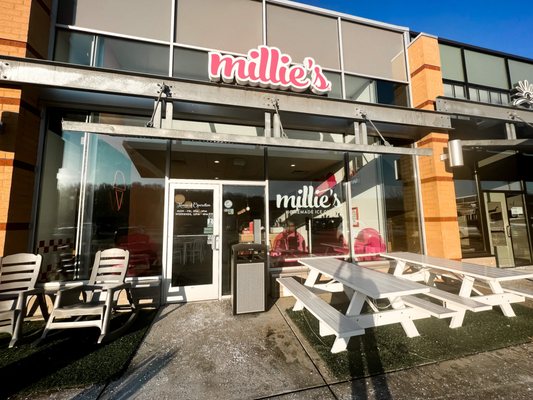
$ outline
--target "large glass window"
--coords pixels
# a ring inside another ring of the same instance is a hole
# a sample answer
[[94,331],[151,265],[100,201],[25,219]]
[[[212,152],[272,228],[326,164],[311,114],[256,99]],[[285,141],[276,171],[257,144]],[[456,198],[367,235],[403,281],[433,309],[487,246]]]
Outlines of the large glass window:
[[68,63],[84,65],[91,65],[91,58],[92,46],[94,39],[94,35],[62,30],[58,30],[56,36],[54,56],[54,60]]
[[440,44],[439,46],[441,62],[441,66],[443,79],[447,79],[451,80],[464,82],[465,79],[464,74],[461,52],[460,48]]
[[174,77],[194,80],[209,81],[208,74],[208,53],[206,52],[176,47],[174,49],[173,72]]
[[313,57],[323,68],[340,69],[340,58],[337,23],[337,19],[285,7],[267,4],[267,45],[275,46],[291,56],[294,62],[301,63],[305,57]]
[[167,142],[163,140],[116,137],[90,134],[82,234],[81,254],[82,269],[88,277],[96,251],[112,247],[120,247],[130,251],[130,262],[127,276],[161,275],[162,259],[164,196],[164,181],[166,166],[166,154]]
[[170,28],[172,0],[112,0],[60,0],[58,10],[58,23],[96,30],[166,41],[170,40]]
[[379,80],[377,80],[377,93],[378,103],[383,104],[395,105],[400,106],[407,107],[409,102],[408,97],[407,85],[398,83]]
[[[383,194],[383,185],[380,184],[381,180],[381,168],[380,164],[381,160],[379,155],[371,154],[356,154],[350,155],[349,162],[349,167],[351,199],[351,209],[352,241],[354,248],[354,252],[356,259],[361,261],[377,259],[376,253],[386,251]],[[362,257],[363,254],[369,254]]]
[[403,37],[402,33],[372,27],[346,21],[342,21],[342,26],[344,68],[348,72],[387,79],[405,81],[407,78],[405,62],[405,55]]
[[465,57],[468,81],[475,84],[497,88],[504,89],[509,89],[505,61],[503,58],[468,50],[465,50]]
[[168,76],[169,66],[169,50],[167,46],[108,37],[98,37],[98,49],[95,66],[121,70],[145,73]]
[[341,74],[339,73],[334,72],[324,71],[324,73],[327,78],[332,84],[332,89],[328,94],[327,92],[327,97],[334,98],[343,98],[342,91]]
[[460,238],[462,252],[462,256],[465,257],[485,252],[486,251],[483,226],[482,223],[482,213],[479,202],[478,193],[475,180],[459,179],[454,179]]
[[387,247],[389,251],[405,251],[421,253],[421,237],[419,227],[419,215],[416,188],[414,178],[414,161],[413,156],[382,155],[382,173],[384,185],[384,191],[386,210],[386,215]]
[[531,83],[533,83],[533,64],[526,63],[513,60],[509,60],[509,69],[511,80],[511,85],[516,85],[520,81],[527,80]]
[[[78,132],[62,132],[59,116],[50,116],[49,128],[46,133],[44,156],[42,164],[40,202],[35,241],[36,245],[35,251],[43,256],[42,268],[46,273],[46,280],[74,279],[78,276],[77,266],[76,249],[78,218],[78,208],[80,199],[82,162],[83,158],[85,135]],[[69,115],[69,119],[84,121],[86,117]]]
[[246,54],[249,50],[262,44],[262,5],[260,1],[246,0],[179,0],[177,4],[176,23],[176,42],[211,49]]
[[269,189],[269,205],[270,225],[268,234],[271,253],[271,267],[294,265],[295,259],[313,255],[325,255],[340,256],[349,254],[348,241],[349,224],[346,213],[346,195],[343,183],[345,178],[344,153],[333,152],[290,149],[270,149],[268,159]]
[[251,180],[259,181],[264,180],[264,150],[258,146],[250,146],[234,144],[230,145],[224,144],[204,143],[196,141],[172,141],[171,166],[171,178],[180,179]]
[[348,75],[345,75],[346,99],[356,101],[373,103],[377,102],[376,84],[374,80]]

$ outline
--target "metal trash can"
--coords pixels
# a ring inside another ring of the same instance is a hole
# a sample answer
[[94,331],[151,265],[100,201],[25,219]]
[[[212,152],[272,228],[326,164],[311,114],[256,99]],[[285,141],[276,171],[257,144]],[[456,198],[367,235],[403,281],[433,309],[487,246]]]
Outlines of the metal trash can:
[[265,245],[259,244],[236,244],[232,246],[231,282],[232,302],[233,315],[266,311],[267,305],[267,250]]

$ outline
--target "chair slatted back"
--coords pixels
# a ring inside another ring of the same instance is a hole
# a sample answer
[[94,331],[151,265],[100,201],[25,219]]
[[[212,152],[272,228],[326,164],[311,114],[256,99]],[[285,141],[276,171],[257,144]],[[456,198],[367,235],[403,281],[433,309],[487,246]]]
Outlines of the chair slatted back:
[[96,253],[89,284],[100,284],[123,283],[125,278],[129,261],[129,251],[127,250],[116,248],[111,248]]
[[37,281],[41,266],[42,256],[29,253],[19,253],[0,258],[0,293],[18,292],[34,288]]

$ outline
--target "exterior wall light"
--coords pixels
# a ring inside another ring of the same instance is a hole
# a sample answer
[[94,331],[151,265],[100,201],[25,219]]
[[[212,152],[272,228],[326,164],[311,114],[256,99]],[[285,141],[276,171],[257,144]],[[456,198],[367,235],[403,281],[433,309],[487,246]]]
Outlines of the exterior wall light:
[[462,148],[462,144],[460,139],[456,139],[448,142],[448,154],[442,154],[440,158],[443,161],[448,159],[450,167],[459,167],[464,166],[463,152]]

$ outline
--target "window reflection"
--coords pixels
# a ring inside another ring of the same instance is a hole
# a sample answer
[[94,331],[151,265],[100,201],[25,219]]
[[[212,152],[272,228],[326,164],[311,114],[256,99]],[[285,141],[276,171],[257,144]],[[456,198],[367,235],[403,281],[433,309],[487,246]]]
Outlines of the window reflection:
[[145,73],[168,76],[169,70],[169,52],[167,46],[135,41],[98,36],[97,54],[95,62],[95,66],[127,71]]
[[357,155],[351,155],[349,163],[350,183],[352,201],[351,205],[352,241],[355,255],[368,254],[368,256],[359,257],[355,258],[360,261],[378,259],[375,254],[386,250],[383,218],[383,204],[380,185],[380,159],[379,155],[371,154],[359,154]]
[[421,239],[419,229],[419,217],[417,202],[417,197],[414,180],[414,163],[413,156],[383,155],[381,165],[383,178],[386,215],[387,247],[388,251],[407,251],[417,253],[421,253]]
[[120,247],[130,251],[130,263],[127,276],[161,275],[162,256],[164,197],[164,188],[166,141],[116,137],[92,134],[90,139],[88,167],[81,252],[83,269],[87,277],[96,251],[112,247]]
[[271,150],[268,157],[269,179],[269,201],[270,219],[269,238],[271,253],[271,267],[294,265],[296,258],[318,255],[344,255],[349,253],[348,244],[348,224],[346,216],[346,197],[343,185],[344,177],[344,154],[335,152],[318,152],[291,149],[293,150]]
[[[36,234],[36,247],[35,251],[43,256],[43,269],[46,273],[45,280],[67,280],[77,278],[77,260],[75,250],[77,235],[78,208],[81,184],[81,177],[83,153],[82,139],[85,135],[78,132],[62,132],[59,117],[51,116],[48,130],[46,134],[45,153],[42,168],[41,182],[40,205]],[[72,120],[85,121],[85,115],[61,115]]]
[[94,35],[85,34],[61,30],[57,30],[56,34],[54,56],[54,60],[64,62],[82,65],[91,65],[91,52]]

